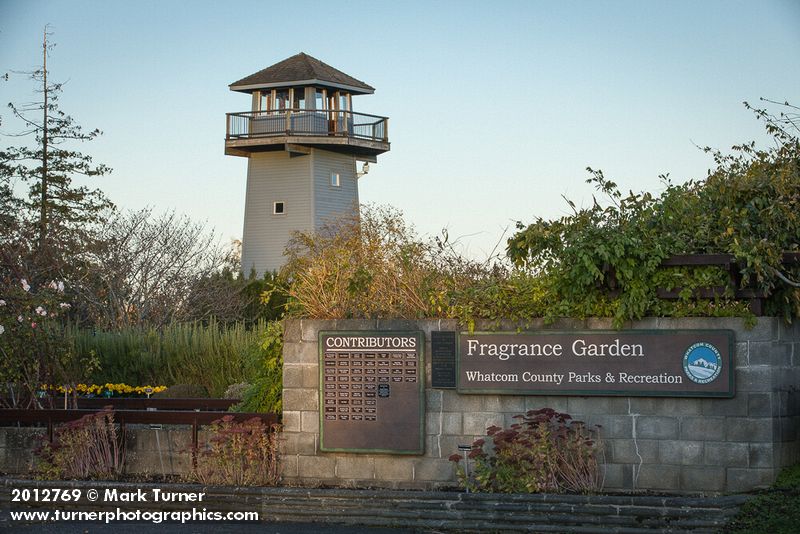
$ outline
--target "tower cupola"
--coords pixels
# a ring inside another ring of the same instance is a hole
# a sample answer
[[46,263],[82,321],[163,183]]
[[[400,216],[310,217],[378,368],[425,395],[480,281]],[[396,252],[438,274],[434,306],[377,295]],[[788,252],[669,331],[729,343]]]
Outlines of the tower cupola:
[[369,161],[374,161],[374,156],[389,150],[388,131],[388,118],[379,116],[355,112],[353,108],[353,96],[374,93],[373,87],[313,57],[302,52],[230,84],[230,90],[251,94],[251,111],[229,113],[227,119],[226,154],[244,156],[253,151],[288,150],[303,147],[316,147],[363,157]]

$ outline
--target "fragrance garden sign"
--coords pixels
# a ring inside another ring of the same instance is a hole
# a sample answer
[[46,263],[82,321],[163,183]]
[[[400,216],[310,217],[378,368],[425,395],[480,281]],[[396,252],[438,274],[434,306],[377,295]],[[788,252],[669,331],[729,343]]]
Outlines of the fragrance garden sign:
[[459,393],[480,393],[540,395],[583,395],[732,397],[734,393],[733,352],[733,332],[729,330],[705,330],[640,331],[515,333],[493,332],[460,333],[456,355],[456,385]]

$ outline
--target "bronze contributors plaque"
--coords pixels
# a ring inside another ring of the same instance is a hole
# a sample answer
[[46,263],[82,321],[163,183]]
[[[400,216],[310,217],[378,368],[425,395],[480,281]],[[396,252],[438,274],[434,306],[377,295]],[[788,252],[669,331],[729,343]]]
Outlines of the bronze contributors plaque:
[[355,332],[319,332],[320,360],[320,447],[321,451],[384,452],[407,454],[420,454],[424,452],[424,363],[423,354],[424,338],[422,332],[390,332],[359,331]]
[[459,336],[457,389],[461,393],[489,393],[535,395],[599,395],[654,396],[732,397],[734,393],[733,349],[734,337],[731,330],[673,330],[599,332],[475,333],[463,333]]

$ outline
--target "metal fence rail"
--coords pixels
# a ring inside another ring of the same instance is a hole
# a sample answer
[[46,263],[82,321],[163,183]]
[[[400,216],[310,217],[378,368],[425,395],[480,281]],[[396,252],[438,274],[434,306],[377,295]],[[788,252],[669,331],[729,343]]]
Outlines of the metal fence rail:
[[241,399],[191,398],[126,398],[122,397],[116,398],[104,398],[100,397],[92,398],[86,398],[78,397],[77,402],[78,409],[99,409],[109,406],[122,410],[146,410],[150,409],[161,410],[189,410],[212,411],[226,411],[232,406],[239,403]]
[[226,140],[277,136],[340,136],[384,142],[388,142],[388,118],[379,116],[349,111],[293,109],[275,110],[227,113]]

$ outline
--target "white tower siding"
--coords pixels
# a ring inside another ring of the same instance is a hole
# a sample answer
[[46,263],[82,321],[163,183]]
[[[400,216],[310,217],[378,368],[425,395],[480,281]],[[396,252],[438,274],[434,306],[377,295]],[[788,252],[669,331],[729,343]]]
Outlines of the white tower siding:
[[[321,150],[313,150],[313,162],[315,182],[314,200],[315,214],[315,227],[319,228],[327,222],[331,222],[344,215],[350,216],[357,213],[358,207],[358,192],[356,174],[356,162],[354,156]],[[338,188],[331,185],[331,175],[334,171],[340,174],[340,184]]]
[[[345,214],[350,215],[358,208],[358,197],[355,160],[353,156],[316,149],[309,155],[291,157],[284,151],[252,153],[249,158],[243,235],[242,270],[247,275],[254,269],[259,277],[266,271],[278,270],[285,262],[284,251],[294,231],[306,231],[317,228]],[[337,187],[331,185],[331,172],[339,172],[341,184]],[[284,202],[284,214],[273,214],[274,202]]]
[[[284,151],[252,153],[249,158],[243,235],[242,270],[247,276],[254,267],[259,277],[265,272],[279,269],[284,263],[283,251],[294,231],[311,229],[313,222],[312,205],[311,156],[292,157]],[[285,213],[278,215],[273,213],[274,202],[283,202]]]

